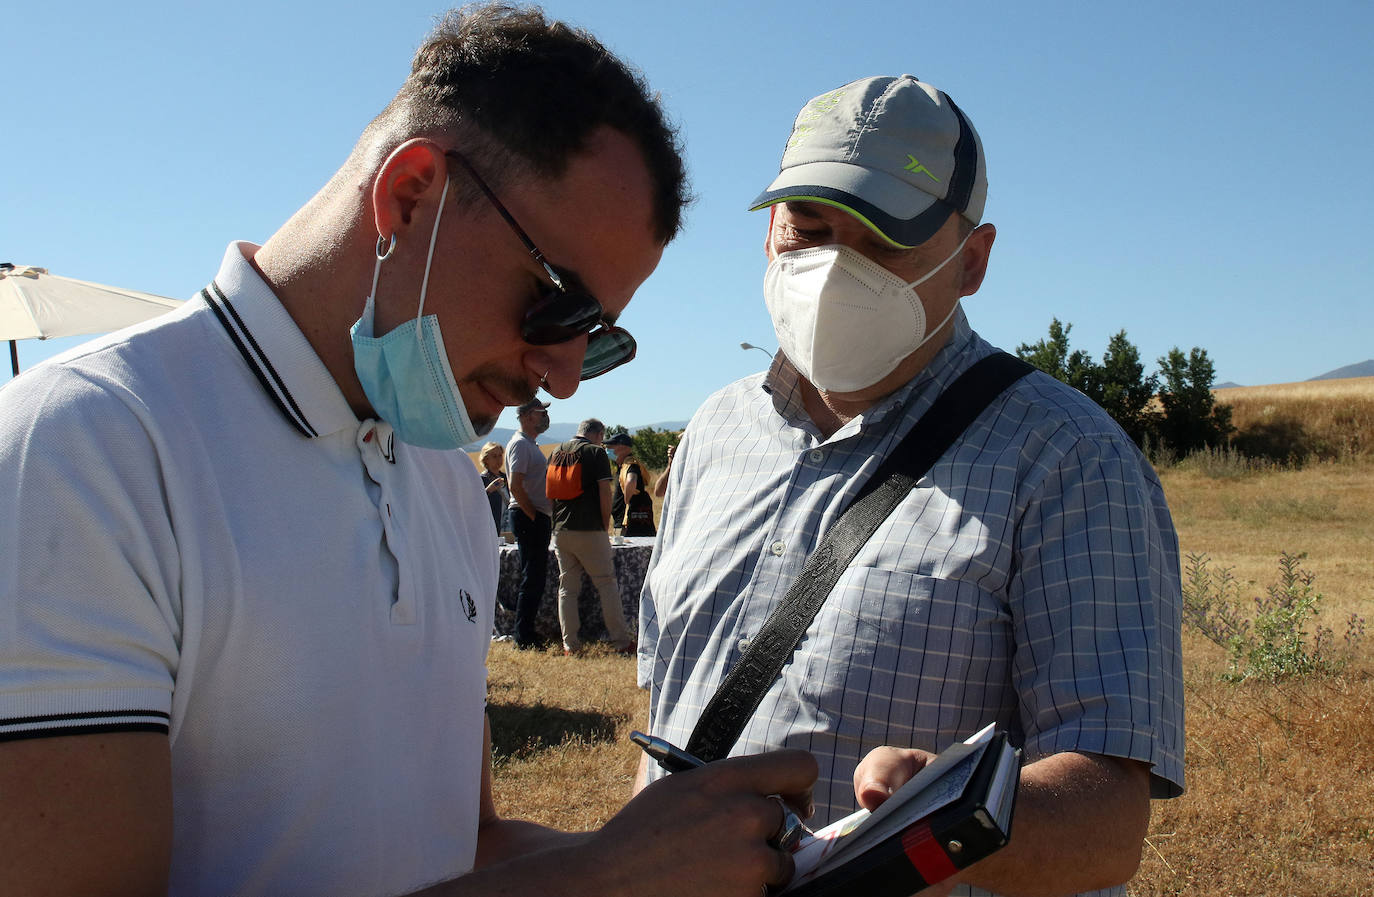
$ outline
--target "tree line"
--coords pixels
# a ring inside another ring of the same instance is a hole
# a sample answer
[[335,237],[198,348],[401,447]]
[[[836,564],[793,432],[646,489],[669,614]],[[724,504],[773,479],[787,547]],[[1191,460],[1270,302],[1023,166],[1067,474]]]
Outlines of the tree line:
[[1069,334],[1072,326],[1053,318],[1046,339],[1016,347],[1016,355],[1045,372],[1079,390],[1103,407],[1138,446],[1154,455],[1163,449],[1179,457],[1200,449],[1226,447],[1233,431],[1230,406],[1216,404],[1212,391],[1215,374],[1214,366],[1204,349],[1194,347],[1186,354],[1176,346],[1157,360],[1158,371],[1147,375],[1138,349],[1129,341],[1124,328],[1111,338],[1100,362],[1082,350],[1070,351]]
[[[1138,446],[1152,455],[1165,451],[1179,458],[1197,450],[1225,447],[1234,433],[1229,406],[1216,404],[1212,389],[1216,372],[1205,349],[1194,347],[1186,354],[1176,346],[1157,360],[1158,370],[1147,375],[1137,347],[1130,342],[1124,329],[1112,336],[1099,362],[1084,350],[1070,350],[1069,336],[1072,326],[1053,318],[1046,338],[1016,347],[1016,354],[1042,371],[1074,387],[1102,406]],[[678,443],[680,432],[644,427],[629,434],[635,439],[635,455],[652,471],[666,467],[668,446]],[[606,436],[629,432],[625,426],[608,426]]]

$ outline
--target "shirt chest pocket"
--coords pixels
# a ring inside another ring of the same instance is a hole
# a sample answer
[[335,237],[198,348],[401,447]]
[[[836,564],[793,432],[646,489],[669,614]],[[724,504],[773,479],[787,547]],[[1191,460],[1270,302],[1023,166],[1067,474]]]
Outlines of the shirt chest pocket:
[[931,715],[933,725],[953,693],[998,692],[1006,689],[1012,641],[1010,616],[999,598],[966,581],[941,579],[898,571],[862,567],[848,569],[835,586],[799,649],[797,691],[836,731],[857,730],[874,724],[885,725],[900,717],[912,720]]

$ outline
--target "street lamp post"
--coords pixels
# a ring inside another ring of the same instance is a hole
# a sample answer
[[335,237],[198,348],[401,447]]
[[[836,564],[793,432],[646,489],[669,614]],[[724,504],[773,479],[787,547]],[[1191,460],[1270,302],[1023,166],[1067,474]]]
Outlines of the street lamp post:
[[763,352],[771,358],[773,357],[773,354],[764,348],[745,342],[741,342],[740,347],[743,350],[755,349],[759,351]]

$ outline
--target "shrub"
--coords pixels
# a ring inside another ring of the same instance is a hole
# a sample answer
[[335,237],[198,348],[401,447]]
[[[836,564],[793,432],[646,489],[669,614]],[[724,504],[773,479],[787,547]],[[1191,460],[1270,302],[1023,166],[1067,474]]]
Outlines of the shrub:
[[1286,416],[1275,416],[1265,420],[1261,420],[1239,429],[1231,440],[1232,446],[1247,457],[1264,459],[1277,464],[1300,468],[1316,451],[1314,441],[1300,421]]
[[1188,555],[1183,590],[1185,620],[1209,640],[1227,650],[1229,663],[1228,678],[1234,681],[1253,679],[1272,681],[1316,674],[1333,674],[1345,666],[1364,634],[1364,619],[1352,613],[1347,620],[1343,649],[1337,646],[1333,629],[1318,623],[1323,596],[1313,588],[1314,574],[1300,568],[1305,555],[1285,552],[1279,558],[1280,579],[1269,587],[1265,595],[1255,597],[1253,615],[1247,618],[1240,597],[1241,588],[1228,567],[1213,571],[1205,554]]
[[1181,470],[1194,470],[1211,479],[1234,479],[1274,470],[1274,462],[1249,457],[1235,448],[1206,448],[1194,451],[1179,459],[1167,447],[1150,456],[1153,464],[1158,468],[1176,467]]

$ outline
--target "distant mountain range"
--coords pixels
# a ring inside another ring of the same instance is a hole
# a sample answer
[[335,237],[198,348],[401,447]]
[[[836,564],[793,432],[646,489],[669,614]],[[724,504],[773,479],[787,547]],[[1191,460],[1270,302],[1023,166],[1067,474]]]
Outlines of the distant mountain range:
[[[536,439],[537,444],[543,445],[560,443],[572,438],[576,433],[577,423],[551,423],[550,428]],[[488,441],[495,441],[505,446],[516,432],[512,428],[496,428],[483,439],[462,447],[466,451],[475,451]],[[676,431],[685,428],[687,421],[668,421],[626,427],[631,434],[648,426],[658,430]],[[612,422],[608,422],[608,426],[618,426]]]
[[1374,376],[1374,358],[1359,363],[1345,366],[1309,379],[1315,381],[1333,379],[1341,379]]
[[[1374,376],[1374,358],[1363,362],[1345,366],[1311,378],[1303,382],[1308,382],[1337,379],[1344,379]],[[1230,381],[1214,384],[1213,389],[1241,388],[1244,385]]]

